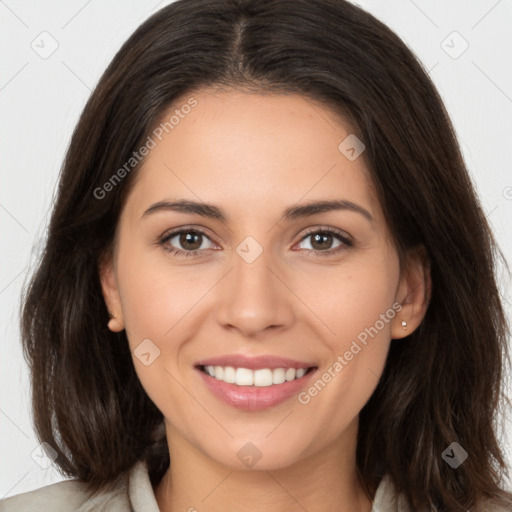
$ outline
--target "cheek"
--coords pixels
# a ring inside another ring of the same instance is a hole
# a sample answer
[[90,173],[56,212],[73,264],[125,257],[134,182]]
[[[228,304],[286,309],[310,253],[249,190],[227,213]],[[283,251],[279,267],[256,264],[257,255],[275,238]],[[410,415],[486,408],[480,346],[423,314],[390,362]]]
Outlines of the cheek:
[[[329,350],[317,377],[310,388],[306,389],[300,401],[304,406],[314,408],[319,418],[331,417],[332,421],[327,428],[334,436],[340,424],[356,416],[373,393],[384,368],[391,340],[391,324],[401,306],[395,302],[395,292],[398,284],[399,274],[398,260],[391,254],[389,258],[377,258],[372,262],[368,260],[359,264],[350,265],[346,272],[338,271],[329,278],[311,279],[311,283],[316,282],[315,293],[310,294],[311,300],[316,302],[312,309],[320,312],[319,317],[327,328],[323,341]],[[307,288],[303,288],[304,294]]]
[[182,268],[175,268],[171,271],[162,254],[156,254],[157,249],[152,253],[138,256],[135,252],[119,260],[118,271],[124,318],[126,331],[132,347],[145,338],[153,338],[157,344],[169,343],[176,335],[180,325],[196,304],[204,294],[205,282],[204,276],[199,272],[194,276],[190,269]]
[[172,402],[174,410],[186,409],[191,407],[177,382],[182,380],[182,375],[178,376],[176,370],[183,358],[183,350],[199,327],[201,320],[198,316],[199,306],[198,301],[204,307],[208,299],[203,296],[216,283],[216,276],[205,276],[203,271],[192,271],[190,267],[173,267],[166,262],[165,255],[158,253],[159,249],[152,251],[127,246],[118,258],[118,275],[125,328],[136,371],[144,389],[161,410],[165,410],[165,406]]
[[179,384],[183,377],[175,372],[176,362],[180,357],[181,350],[191,336],[191,332],[187,327],[187,315],[201,296],[202,285],[198,282],[190,281],[183,272],[170,272],[166,266],[155,262],[155,258],[147,255],[138,255],[134,249],[133,253],[125,250],[124,257],[118,259],[118,271],[125,328],[136,372],[143,387],[150,398],[166,417],[186,417],[192,413],[193,405]]
[[381,339],[390,339],[391,321],[396,312],[392,307],[395,302],[395,295],[399,278],[399,269],[398,260],[391,255],[385,258],[362,258],[358,261],[352,261],[329,272],[324,269],[320,272],[307,274],[307,278],[297,285],[300,289],[301,297],[311,310],[318,313],[318,319],[322,322],[325,342],[332,350],[339,354],[348,350],[352,341],[359,337],[362,341],[372,333],[373,337]]

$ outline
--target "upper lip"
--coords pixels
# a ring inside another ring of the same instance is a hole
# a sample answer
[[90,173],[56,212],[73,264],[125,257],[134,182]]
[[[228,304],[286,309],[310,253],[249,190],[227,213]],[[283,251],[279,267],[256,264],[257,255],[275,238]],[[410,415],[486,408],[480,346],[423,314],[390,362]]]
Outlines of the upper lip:
[[267,368],[271,369],[282,368],[293,368],[297,369],[302,368],[307,369],[316,365],[314,363],[295,360],[289,358],[267,355],[255,356],[251,357],[239,354],[231,354],[205,359],[197,362],[196,366],[220,366],[225,367],[229,366],[237,368],[245,368],[254,370]]

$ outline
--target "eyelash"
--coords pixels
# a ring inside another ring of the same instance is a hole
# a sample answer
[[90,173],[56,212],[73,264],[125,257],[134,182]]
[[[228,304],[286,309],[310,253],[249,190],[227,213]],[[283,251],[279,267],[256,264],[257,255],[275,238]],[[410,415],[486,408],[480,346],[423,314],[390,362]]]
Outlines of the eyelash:
[[[309,231],[301,238],[300,242],[301,242],[310,236],[316,234],[327,234],[332,235],[344,244],[336,248],[323,251],[312,249],[305,249],[308,251],[312,252],[317,256],[328,256],[353,247],[353,242],[347,237],[340,232],[332,228],[322,228]],[[209,239],[208,235],[204,232],[198,229],[186,228],[185,228],[165,234],[158,242],[167,252],[176,256],[194,257],[198,256],[199,249],[188,251],[177,249],[168,245],[168,241],[178,235],[186,233],[188,234],[192,233],[201,235]]]

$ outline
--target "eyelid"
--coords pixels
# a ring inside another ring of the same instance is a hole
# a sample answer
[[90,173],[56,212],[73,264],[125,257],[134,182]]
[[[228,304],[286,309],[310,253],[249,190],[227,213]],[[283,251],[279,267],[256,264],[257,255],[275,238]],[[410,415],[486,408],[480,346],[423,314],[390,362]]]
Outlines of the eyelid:
[[324,250],[306,249],[310,252],[321,255],[326,255],[335,254],[347,249],[353,247],[354,241],[352,237],[347,233],[343,231],[336,228],[324,226],[322,227],[309,228],[306,232],[302,234],[300,240],[295,245],[299,244],[310,236],[314,234],[321,233],[326,233],[331,235],[337,238],[341,242],[341,246],[335,248]]
[[[354,243],[352,237],[347,233],[336,228],[324,226],[319,226],[310,228],[302,234],[299,240],[295,245],[299,244],[308,237],[314,234],[323,233],[327,233],[338,238],[342,245],[336,248],[324,250],[306,249],[307,252],[312,252],[316,255],[328,255],[341,252],[343,250],[352,247]],[[158,238],[158,245],[165,246],[169,240],[180,234],[193,232],[201,235],[205,237],[215,245],[219,246],[204,229],[192,226],[183,226],[178,228],[170,229]],[[219,249],[197,249],[192,251],[188,251],[170,246],[172,248],[164,247],[164,249],[173,254],[179,254],[187,256],[197,256],[206,251],[217,250]]]
[[309,236],[316,233],[325,233],[325,232],[336,235],[348,242],[353,242],[352,238],[349,234],[344,231],[337,228],[332,227],[328,226],[318,226],[313,228],[308,228],[301,236],[300,241]]
[[[158,237],[157,243],[164,244],[176,236],[184,233],[188,233],[193,232],[201,235],[211,241],[213,245],[218,245],[206,231],[204,228],[200,228],[192,226],[182,226],[182,227],[171,229],[167,231],[162,235]],[[180,249],[175,250],[190,253],[196,253],[200,250],[192,251],[184,251]]]

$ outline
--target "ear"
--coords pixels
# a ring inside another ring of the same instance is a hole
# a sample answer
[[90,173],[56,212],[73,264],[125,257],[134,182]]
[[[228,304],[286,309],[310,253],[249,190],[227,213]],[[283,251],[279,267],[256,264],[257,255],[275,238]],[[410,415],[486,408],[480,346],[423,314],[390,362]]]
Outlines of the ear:
[[122,307],[117,282],[116,270],[114,263],[114,258],[112,252],[109,252],[108,254],[101,257],[98,266],[99,275],[102,288],[102,292],[110,317],[108,324],[109,329],[114,332],[121,332],[124,328],[124,321]]
[[396,295],[396,300],[402,307],[393,320],[391,335],[392,339],[398,339],[406,337],[416,330],[421,323],[427,311],[431,296],[431,291],[432,287],[430,269],[430,262],[425,248],[422,246],[417,248],[410,250],[406,257],[404,267]]

